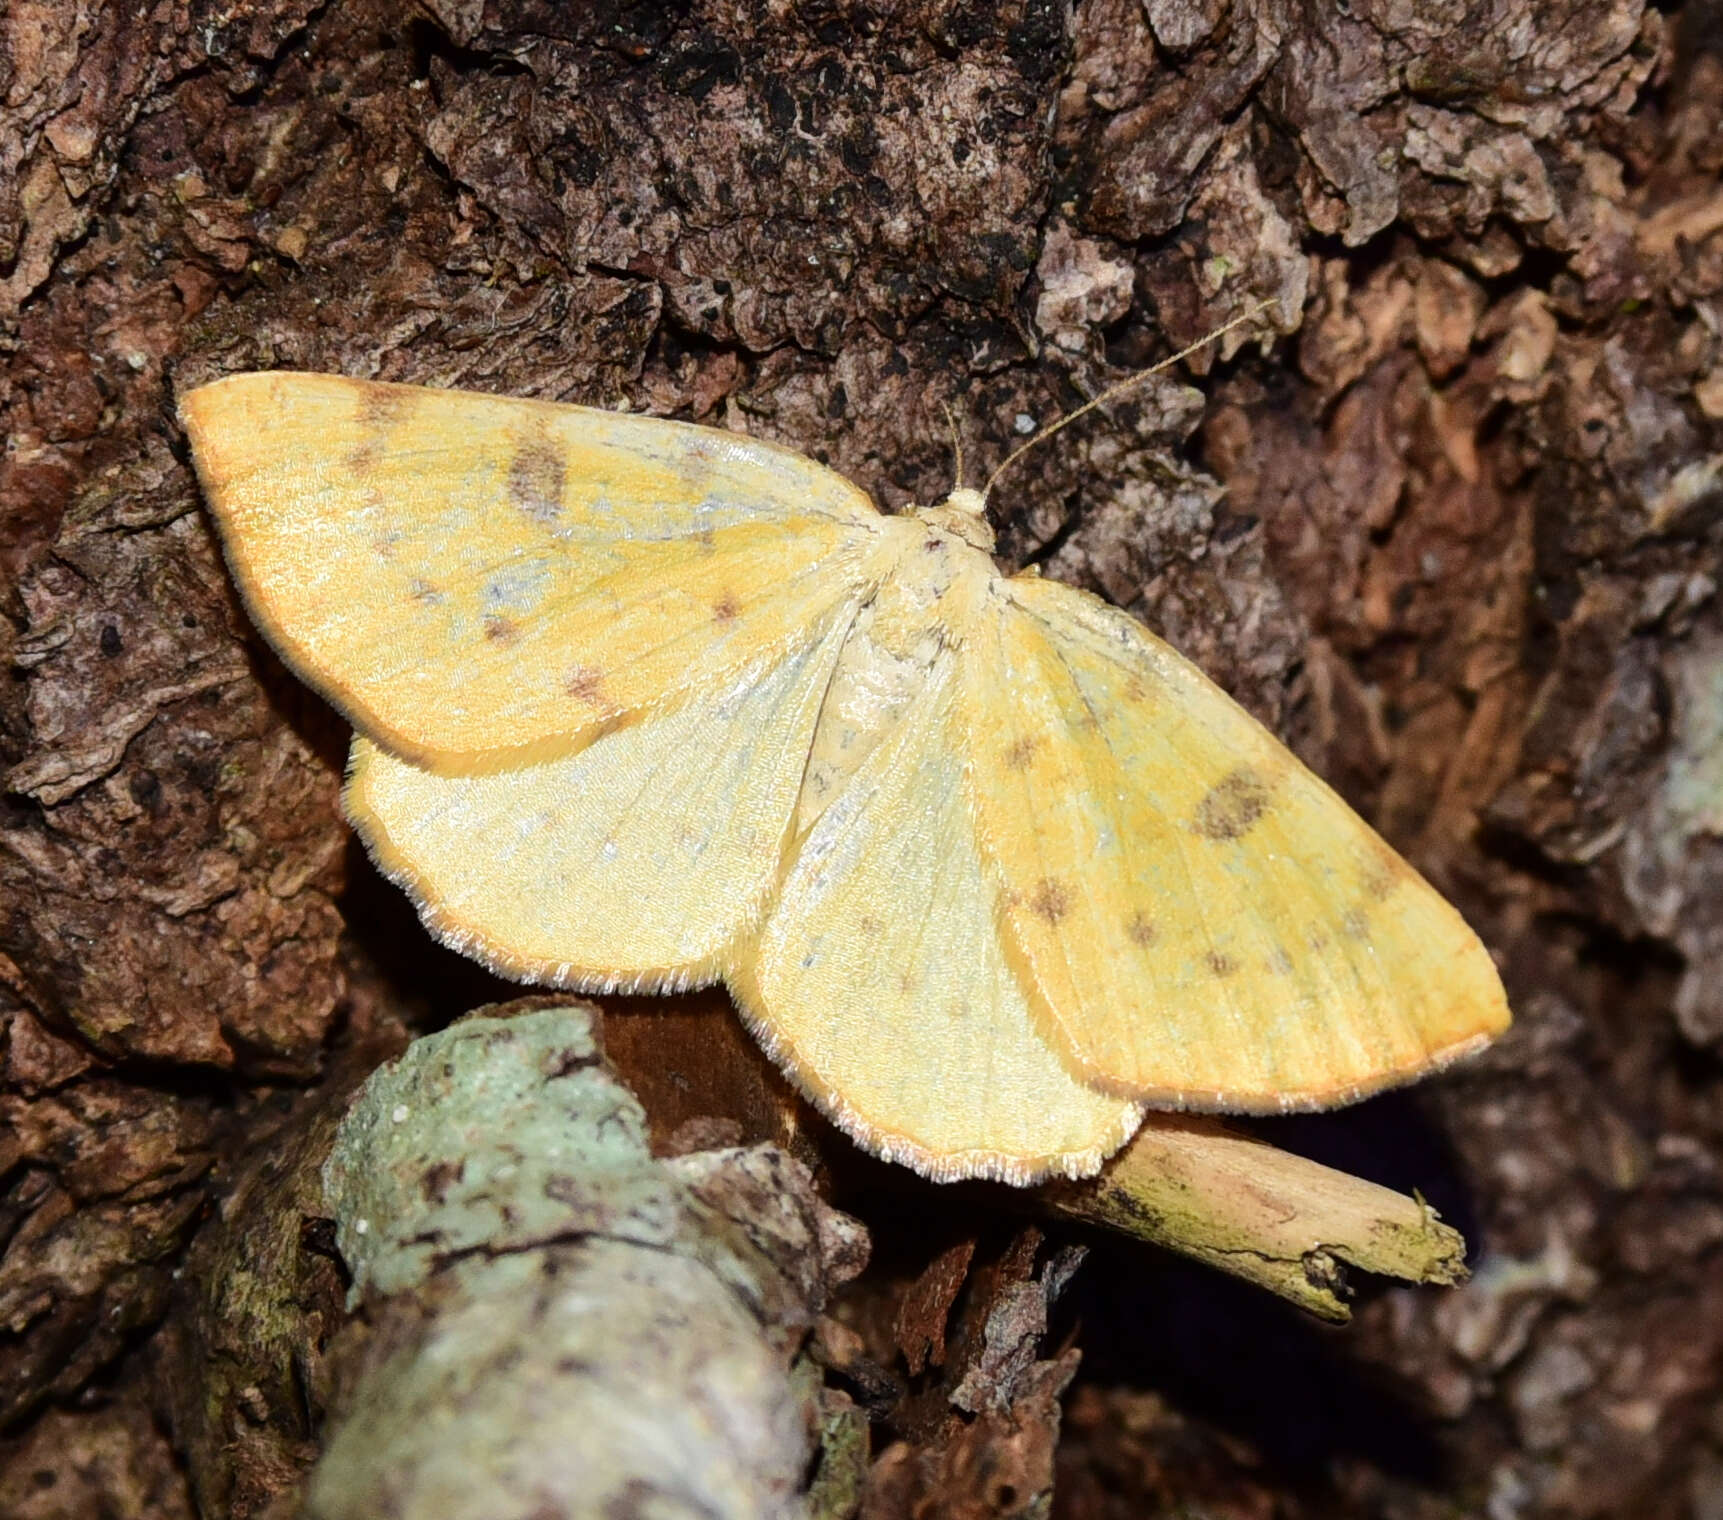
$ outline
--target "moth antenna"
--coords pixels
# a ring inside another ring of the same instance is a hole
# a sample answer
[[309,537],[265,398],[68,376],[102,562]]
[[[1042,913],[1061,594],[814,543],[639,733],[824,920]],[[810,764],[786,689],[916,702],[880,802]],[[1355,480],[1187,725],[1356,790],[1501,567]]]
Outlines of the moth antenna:
[[942,402],[941,405],[947,421],[954,452],[954,477],[953,491],[963,490],[964,486],[964,454],[960,430],[949,402]]
[[1255,304],[1184,348],[1144,370],[1110,386],[1101,393],[1040,431],[1011,452],[989,476],[981,494],[985,501],[1002,474],[1025,453],[1088,413],[1180,362],[1213,341],[1236,329],[1277,304],[1274,300],[1264,300]]

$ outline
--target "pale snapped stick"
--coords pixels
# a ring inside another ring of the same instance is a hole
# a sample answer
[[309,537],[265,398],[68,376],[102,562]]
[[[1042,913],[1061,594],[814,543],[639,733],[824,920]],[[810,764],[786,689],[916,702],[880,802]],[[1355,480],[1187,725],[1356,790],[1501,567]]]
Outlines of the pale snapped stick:
[[1257,1284],[1326,1320],[1343,1323],[1351,1316],[1343,1295],[1345,1266],[1413,1282],[1451,1285],[1465,1279],[1465,1240],[1423,1201],[1286,1152],[1199,1115],[1149,1114],[1139,1132],[1097,1179],[1043,1185],[1037,1197],[1054,1211],[1165,1246]]

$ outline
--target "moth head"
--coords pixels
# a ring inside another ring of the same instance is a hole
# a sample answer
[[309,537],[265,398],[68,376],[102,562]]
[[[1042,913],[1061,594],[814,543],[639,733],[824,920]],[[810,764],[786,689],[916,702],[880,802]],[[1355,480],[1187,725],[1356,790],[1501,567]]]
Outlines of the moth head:
[[941,529],[973,547],[991,555],[997,549],[995,536],[986,516],[986,499],[982,493],[972,488],[958,486],[942,501],[934,506],[917,509],[916,517]]

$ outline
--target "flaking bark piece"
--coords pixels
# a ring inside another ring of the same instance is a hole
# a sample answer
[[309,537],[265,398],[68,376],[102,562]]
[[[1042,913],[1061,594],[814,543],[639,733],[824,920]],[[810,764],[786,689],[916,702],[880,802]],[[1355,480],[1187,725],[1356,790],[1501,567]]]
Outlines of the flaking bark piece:
[[813,1449],[819,1379],[798,1373],[800,1346],[831,1285],[861,1268],[866,1236],[814,1197],[805,1168],[769,1146],[657,1161],[648,1153],[645,1114],[605,1066],[589,1005],[535,1009],[512,1019],[477,1016],[420,1042],[373,1076],[344,1123],[324,1172],[326,1199],[357,1298],[369,1304],[374,1327],[308,1487],[304,1513],[322,1520],[391,1514],[446,1520],[658,1512],[765,1518],[799,1513]]
[[966,1279],[975,1249],[974,1239],[964,1239],[935,1257],[901,1300],[894,1326],[894,1335],[911,1375],[920,1375],[930,1363],[936,1366],[943,1364],[946,1352],[946,1327],[956,1298]]
[[[1047,1515],[1053,1498],[1054,1457],[1061,1421],[1061,1397],[1077,1370],[1081,1353],[1072,1345],[1053,1352],[1046,1349],[1050,1310],[1086,1254],[1081,1246],[1046,1249],[1041,1231],[1029,1226],[975,1265],[971,1241],[936,1258],[902,1302],[894,1333],[922,1385],[891,1417],[899,1439],[885,1448],[870,1468],[860,1520],[895,1520],[904,1516],[934,1515],[962,1520],[1032,1520]],[[930,1357],[919,1357],[930,1323],[937,1321],[940,1341]],[[955,1306],[955,1323],[945,1323]]]
[[1101,1176],[1089,1182],[1046,1186],[1041,1200],[1060,1213],[1107,1226],[1173,1249],[1270,1290],[1323,1319],[1343,1323],[1351,1317],[1346,1301],[1345,1266],[1415,1282],[1452,1285],[1465,1278],[1465,1241],[1428,1204],[1229,1130],[1216,1121],[1191,1116],[1150,1115],[1134,1139]]

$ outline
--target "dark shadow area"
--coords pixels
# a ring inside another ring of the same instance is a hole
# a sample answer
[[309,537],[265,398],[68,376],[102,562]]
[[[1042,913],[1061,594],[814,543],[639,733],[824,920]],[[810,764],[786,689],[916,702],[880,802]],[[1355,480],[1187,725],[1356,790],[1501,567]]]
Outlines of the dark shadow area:
[[[1336,1458],[1355,1457],[1403,1480],[1440,1489],[1447,1480],[1443,1449],[1425,1415],[1377,1368],[1355,1361],[1347,1329],[1324,1325],[1259,1289],[1178,1257],[1097,1232],[1084,1236],[1092,1252],[1056,1312],[1055,1333],[1074,1333],[1085,1354],[1080,1378],[1101,1386],[1136,1386],[1160,1392],[1176,1408],[1249,1442],[1272,1467],[1298,1486],[1322,1487]],[[1479,1247],[1479,1216],[1457,1156],[1417,1093],[1402,1090],[1332,1113],[1250,1120],[1240,1126],[1285,1150],[1407,1194],[1418,1192],[1465,1236],[1473,1254]],[[1388,1283],[1354,1273],[1355,1304],[1388,1290]]]
[[354,834],[347,839],[346,888],[339,902],[353,947],[408,1004],[423,1008],[421,1033],[440,1028],[475,1007],[545,989],[526,986],[498,976],[479,963],[439,944],[422,925],[410,897],[378,872]]
[[1325,1326],[1260,1290],[1193,1263],[1107,1236],[1089,1236],[1091,1253],[1055,1312],[1054,1334],[1074,1332],[1084,1355],[1080,1380],[1105,1387],[1123,1385],[1155,1390],[1183,1413],[1207,1421],[1251,1444],[1269,1466],[1301,1486],[1323,1487],[1336,1457],[1357,1457],[1400,1479],[1437,1488],[1444,1482],[1444,1454],[1426,1418],[1376,1371],[1351,1359],[1346,1329]]

